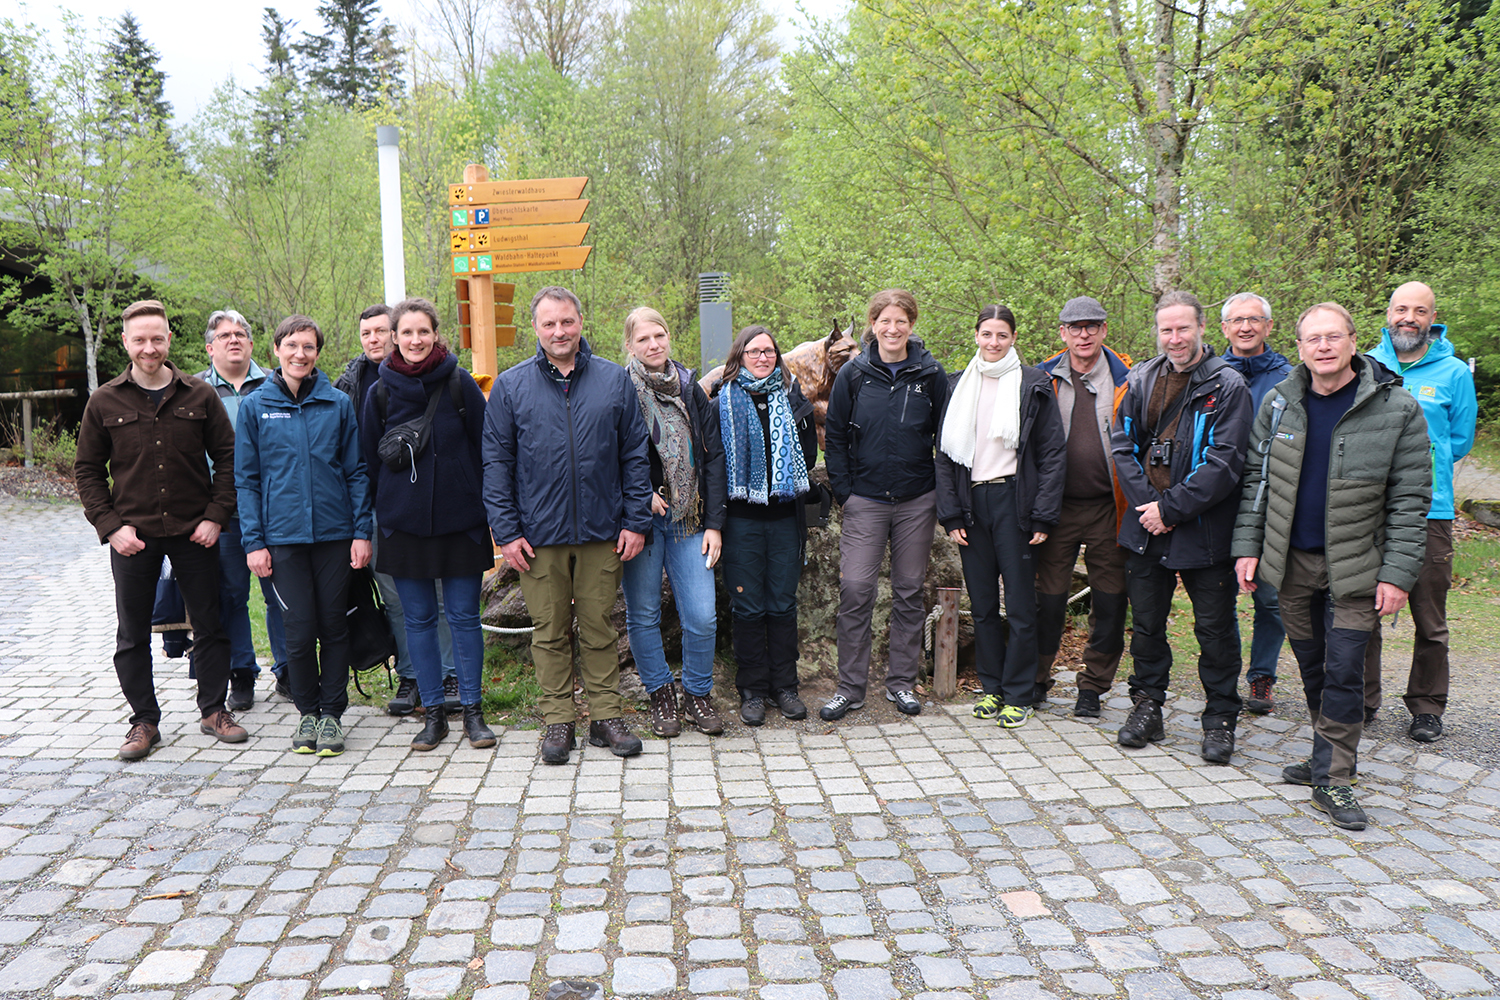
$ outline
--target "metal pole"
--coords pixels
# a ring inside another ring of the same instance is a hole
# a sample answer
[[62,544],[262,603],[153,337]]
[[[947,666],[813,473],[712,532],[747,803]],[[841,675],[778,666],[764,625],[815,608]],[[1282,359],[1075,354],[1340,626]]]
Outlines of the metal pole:
[[399,155],[399,130],[393,126],[378,126],[376,132],[378,157],[385,300],[387,304],[392,305],[406,298]]
[[32,428],[33,411],[31,397],[26,397],[22,399],[23,417],[24,464],[27,468],[34,466],[34,454]]

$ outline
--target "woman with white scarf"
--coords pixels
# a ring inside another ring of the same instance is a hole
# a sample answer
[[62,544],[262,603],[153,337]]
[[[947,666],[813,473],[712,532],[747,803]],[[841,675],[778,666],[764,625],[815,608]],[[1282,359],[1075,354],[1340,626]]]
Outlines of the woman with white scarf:
[[[624,346],[629,359],[626,367],[647,428],[652,485],[652,531],[642,552],[623,566],[627,630],[640,679],[650,695],[652,733],[669,739],[681,734],[684,719],[706,735],[722,734],[724,726],[712,699],[716,623],[714,567],[720,556],[725,515],[724,455],[713,405],[689,369],[670,358],[670,337],[665,318],[655,309],[640,306],[627,315],[624,325]],[[661,634],[662,584],[664,570],[671,587],[682,630],[682,702],[680,709]]]
[[[1067,443],[1051,381],[1041,370],[1023,365],[1015,346],[1015,318],[1007,306],[990,304],[979,313],[975,335],[977,351],[963,373],[950,375],[950,395],[940,435],[936,462],[939,521],[958,545],[975,624],[976,667],[984,692],[972,711],[977,718],[996,718],[1004,728],[1019,728],[1035,713],[1031,703],[1037,660],[1037,610],[1033,548],[1045,540],[1058,521],[1064,487]],[[1006,624],[1002,624],[998,579],[1004,582]]]

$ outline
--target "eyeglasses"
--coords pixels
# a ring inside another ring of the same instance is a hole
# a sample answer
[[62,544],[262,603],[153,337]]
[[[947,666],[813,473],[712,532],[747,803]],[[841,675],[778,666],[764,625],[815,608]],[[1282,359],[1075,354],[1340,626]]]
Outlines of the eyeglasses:
[[1224,320],[1225,324],[1232,327],[1242,326],[1246,324],[1257,325],[1260,323],[1268,321],[1270,317],[1259,315],[1245,316],[1231,318]]
[[1320,346],[1325,344],[1329,346],[1336,347],[1343,343],[1346,339],[1351,339],[1349,334],[1333,334],[1331,335],[1307,336],[1302,337],[1300,343],[1312,347]]
[[744,349],[743,354],[746,358],[754,359],[774,358],[776,354],[776,348],[771,348],[767,349]]
[[1091,322],[1080,324],[1064,324],[1064,328],[1068,333],[1076,335],[1081,334],[1089,334],[1096,333],[1102,328],[1103,324],[1098,322]]
[[213,337],[214,340],[244,340],[248,341],[252,339],[250,335],[239,329],[231,329],[226,331],[215,333]]

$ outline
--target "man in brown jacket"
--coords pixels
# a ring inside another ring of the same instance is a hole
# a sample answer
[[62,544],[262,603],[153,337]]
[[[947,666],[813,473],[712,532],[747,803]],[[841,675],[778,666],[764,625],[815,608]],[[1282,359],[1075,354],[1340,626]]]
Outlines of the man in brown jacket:
[[225,708],[230,666],[229,643],[219,619],[219,532],[235,513],[233,428],[214,391],[205,382],[183,374],[167,360],[171,334],[162,303],[151,300],[132,303],[122,313],[123,340],[131,367],[90,395],[79,433],[74,477],[89,521],[111,549],[111,565],[116,587],[117,645],[114,661],[121,688],[132,709],[131,727],[118,755],[125,760],[145,757],[160,740],[160,711],[152,677],[151,620],[156,586],[164,556],[171,560],[193,628],[201,731],[227,743],[243,742],[249,735]]

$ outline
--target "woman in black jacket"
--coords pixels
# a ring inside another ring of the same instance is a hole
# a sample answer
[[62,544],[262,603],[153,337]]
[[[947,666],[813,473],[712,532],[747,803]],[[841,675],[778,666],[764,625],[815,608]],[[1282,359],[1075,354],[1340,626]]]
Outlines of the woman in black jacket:
[[[448,733],[437,631],[436,579],[442,581],[444,610],[452,635],[465,734],[474,748],[495,746],[495,736],[485,723],[480,702],[483,656],[479,608],[482,575],[495,564],[482,496],[480,445],[486,400],[471,376],[460,368],[440,335],[436,308],[424,299],[408,299],[394,307],[395,346],[379,367],[379,381],[366,397],[361,432],[370,468],[380,540],[375,569],[392,576],[404,609],[408,644],[426,714],[424,730],[410,744],[417,750],[433,750]],[[428,444],[403,469],[386,466],[379,456],[379,443],[386,432],[402,424],[423,419],[434,400]]]
[[[1015,319],[1008,307],[990,304],[979,313],[975,335],[977,351],[962,374],[950,376],[950,391],[936,459],[939,519],[959,548],[975,624],[976,667],[984,692],[972,711],[980,719],[997,718],[1006,729],[1022,726],[1033,715],[1032,692],[1037,660],[1037,608],[1032,547],[1043,543],[1059,518],[1066,470],[1066,439],[1050,378],[1038,369],[1023,365],[1014,347]],[[1001,620],[997,579],[1003,579],[1009,641]]]
[[808,471],[816,462],[817,438],[813,409],[782,362],[779,347],[767,328],[755,324],[740,331],[729,351],[722,378],[714,388],[716,428],[723,445],[727,508],[722,559],[725,584],[730,593],[741,720],[754,727],[764,723],[767,701],[777,706],[786,719],[805,719],[807,710],[798,695],[799,638],[796,593],[802,567],[806,528],[803,505],[810,488]]
[[919,315],[914,297],[903,289],[887,289],[873,297],[868,307],[864,350],[840,369],[831,392],[825,427],[825,454],[831,487],[843,509],[840,545],[840,602],[838,614],[838,690],[820,710],[820,717],[830,722],[864,706],[871,654],[871,627],[881,565],[889,546],[892,601],[886,695],[904,715],[919,715],[922,707],[913,690],[922,667],[923,594],[936,521],[934,443],[947,394],[946,373],[912,331]]
[[630,645],[640,677],[650,696],[652,732],[661,737],[675,737],[682,731],[673,677],[665,656],[660,628],[663,570],[671,585],[683,633],[682,669],[683,713],[702,733],[719,734],[724,727],[711,698],[716,634],[714,566],[720,557],[725,513],[723,450],[712,405],[690,370],[670,358],[670,337],[664,317],[655,309],[640,306],[625,317],[624,346],[629,358],[626,368],[648,431],[652,489],[652,530],[644,550],[623,566],[623,588]]

